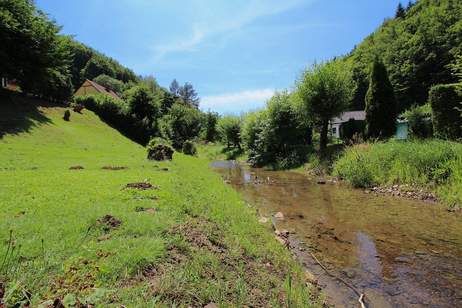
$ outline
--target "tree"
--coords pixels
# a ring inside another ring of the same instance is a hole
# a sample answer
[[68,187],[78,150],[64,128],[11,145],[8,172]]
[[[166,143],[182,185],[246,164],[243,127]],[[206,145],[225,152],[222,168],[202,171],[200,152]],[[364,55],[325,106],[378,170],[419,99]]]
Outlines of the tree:
[[369,88],[366,95],[366,133],[369,138],[387,138],[394,135],[396,129],[397,107],[394,91],[389,79],[387,71],[383,62],[376,58],[372,65],[369,81]]
[[300,115],[293,101],[294,95],[291,95],[286,92],[281,93],[276,93],[268,102],[266,108],[263,112],[251,113],[245,117],[241,135],[245,145],[248,150],[249,161],[252,165],[257,166],[273,165],[278,168],[289,168],[299,165],[307,159],[308,146],[311,142],[311,129]]
[[170,92],[171,93],[175,95],[178,95],[179,93],[180,86],[176,79],[174,79],[171,83],[169,88]]
[[438,137],[448,139],[457,139],[462,137],[462,118],[460,115],[460,110],[462,98],[462,94],[458,84],[447,84],[443,85],[437,85],[431,88],[429,96],[429,100],[432,110],[432,116],[435,135]]
[[58,35],[60,28],[43,13],[37,10],[33,2],[26,0],[5,0],[0,2],[0,75],[16,79],[24,92],[30,93],[54,100],[66,100],[72,93],[72,85],[69,77],[70,55],[65,37]]
[[298,103],[300,110],[304,115],[309,124],[317,126],[320,130],[320,152],[324,153],[327,147],[328,129],[329,121],[346,110],[352,97],[353,81],[350,67],[343,60],[336,60],[325,63],[317,64],[306,70],[302,77],[298,82],[297,89],[297,94],[299,98]]
[[187,103],[196,108],[198,108],[200,100],[199,100],[197,92],[195,90],[191,84],[187,83],[184,84],[184,85],[179,88],[178,93],[179,97],[186,103]]
[[219,115],[217,113],[209,111],[210,112],[205,113],[204,117],[204,121],[205,125],[204,126],[204,139],[209,142],[214,142],[218,135],[217,124],[219,119]]
[[225,116],[218,121],[218,130],[220,134],[222,141],[227,144],[227,148],[236,147],[241,150],[241,138],[240,134],[242,121],[240,117],[234,116]]
[[162,117],[159,124],[161,136],[166,139],[170,140],[175,149],[179,150],[182,149],[183,143],[188,140],[192,140],[198,136],[201,130],[202,116],[200,111],[185,104],[173,104],[168,113]]
[[109,76],[113,78],[116,77],[115,69],[108,60],[98,55],[93,55],[92,57],[86,64],[82,71],[81,76],[85,79],[92,80],[98,76],[103,74]]
[[112,90],[113,91],[119,95],[121,95],[124,89],[124,83],[121,81],[106,75],[102,74],[92,80],[108,89]]
[[406,14],[406,11],[401,2],[398,5],[395,15],[396,18],[405,18]]
[[128,107],[128,112],[133,115],[139,120],[143,120],[146,119],[151,126],[158,117],[159,107],[155,100],[153,95],[148,88],[144,85],[138,85],[126,91],[125,96],[127,101]]

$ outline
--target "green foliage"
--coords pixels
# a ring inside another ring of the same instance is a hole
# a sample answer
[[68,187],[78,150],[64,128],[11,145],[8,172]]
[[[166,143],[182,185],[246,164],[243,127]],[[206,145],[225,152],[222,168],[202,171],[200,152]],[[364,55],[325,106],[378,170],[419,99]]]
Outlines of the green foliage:
[[299,103],[299,108],[309,123],[317,126],[320,130],[320,148],[321,152],[325,151],[327,146],[328,126],[330,120],[341,113],[346,110],[351,99],[353,86],[352,73],[350,68],[346,62],[341,60],[334,60],[329,62],[321,64],[316,64],[312,67],[306,70],[302,77],[298,82],[297,89],[297,94],[300,98]]
[[111,77],[103,74],[93,79],[93,81],[103,86],[107,89],[111,90],[116,93],[120,96],[122,94],[125,87],[124,83],[121,81]]
[[462,203],[462,194],[459,188],[462,184],[461,170],[462,144],[438,140],[428,140],[426,141],[411,141],[407,142],[391,141],[386,143],[364,144],[348,148],[334,166],[334,175],[342,177],[356,187],[369,187],[375,185],[407,184],[437,191],[440,197],[451,206]]
[[153,126],[159,115],[159,100],[155,98],[149,88],[145,84],[141,84],[131,88],[124,93],[126,100],[129,113],[139,120],[145,120]]
[[227,148],[234,147],[241,148],[241,133],[242,118],[235,116],[223,116],[218,122],[218,131],[220,135],[221,140],[227,145]]
[[184,142],[182,148],[182,153],[184,154],[193,156],[197,154],[197,149],[195,145],[192,141],[188,140]]
[[73,91],[69,73],[70,59],[69,51],[66,47],[67,39],[58,35],[60,28],[43,13],[37,10],[32,1],[24,0],[6,0],[0,2],[0,39],[2,43],[0,49],[0,71],[2,75],[17,80],[22,90],[26,92],[35,94],[56,101],[62,102],[70,98]]
[[201,129],[202,119],[202,115],[200,111],[187,105],[180,103],[174,103],[169,112],[160,119],[159,127],[161,136],[171,141],[175,149],[181,149],[185,140],[191,140],[199,136]]
[[382,26],[356,47],[348,57],[354,67],[356,85],[354,98],[352,105],[357,107],[364,106],[364,100],[368,87],[369,64],[379,55],[381,57],[389,73],[390,80],[394,88],[398,104],[397,111],[401,112],[409,108],[414,104],[422,105],[427,102],[429,89],[434,85],[439,84],[453,83],[457,81],[456,77],[452,74],[449,65],[453,63],[458,55],[462,54],[462,22],[462,2],[451,0],[421,0],[409,5],[404,18],[389,19],[385,20]]
[[438,85],[431,88],[429,96],[429,100],[432,110],[435,135],[441,138],[454,139],[462,138],[462,118],[459,111],[460,104],[462,101],[462,95],[457,84],[451,84],[449,85]]
[[218,137],[218,131],[217,126],[219,118],[219,116],[217,113],[209,111],[204,114],[204,123],[203,134],[204,140],[210,142],[214,142]]
[[429,138],[433,136],[432,112],[429,104],[419,106],[414,106],[410,109],[403,113],[402,115],[408,122],[408,128],[410,136],[414,138]]
[[385,65],[380,60],[375,59],[372,66],[369,81],[369,88],[366,95],[366,133],[369,138],[387,138],[393,136],[396,130],[396,124],[397,112],[395,94],[392,86],[389,80]]
[[107,95],[99,94],[97,95],[78,96],[74,98],[74,103],[83,105],[85,108],[94,112],[103,120],[110,125],[117,129],[122,133],[133,140],[141,144],[146,144],[154,133],[151,121],[141,120],[130,114],[128,107],[123,101],[117,100]]
[[264,112],[252,113],[245,117],[242,130],[242,137],[245,146],[248,152],[248,159],[251,164],[255,166],[260,166],[271,165],[275,168],[280,168],[285,169],[294,167],[299,165],[306,161],[309,148],[308,146],[311,142],[311,127],[300,116],[293,102],[293,97],[286,92],[278,93],[268,102]]
[[340,127],[340,136],[344,142],[351,142],[353,139],[362,137],[364,135],[365,129],[365,122],[360,120],[350,119],[345,123],[343,123]]

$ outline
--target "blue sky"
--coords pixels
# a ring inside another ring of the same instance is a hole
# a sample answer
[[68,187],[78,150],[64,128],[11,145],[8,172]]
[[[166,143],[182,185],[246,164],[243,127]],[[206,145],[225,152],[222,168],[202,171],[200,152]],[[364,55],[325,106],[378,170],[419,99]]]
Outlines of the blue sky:
[[138,74],[155,76],[160,85],[167,87],[174,77],[181,83],[188,82],[192,83],[201,97],[201,109],[228,113],[236,113],[260,108],[275,91],[293,87],[295,80],[308,65],[346,53],[380,25],[386,17],[393,16],[399,0],[187,0],[65,0],[36,0],[37,5],[63,26],[62,33],[75,35],[76,39],[116,59],[124,65],[131,68]]

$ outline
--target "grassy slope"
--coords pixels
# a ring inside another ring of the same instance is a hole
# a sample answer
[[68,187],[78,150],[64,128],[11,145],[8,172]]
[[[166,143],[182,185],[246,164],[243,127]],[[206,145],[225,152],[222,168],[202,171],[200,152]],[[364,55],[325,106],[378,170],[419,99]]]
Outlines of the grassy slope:
[[[132,142],[104,124],[91,112],[84,110],[83,114],[72,113],[70,123],[61,119],[64,109],[53,107],[33,107],[28,100],[17,99],[22,105],[13,106],[4,99],[0,104],[0,114],[6,115],[0,123],[0,132],[9,130],[0,140],[0,278],[7,284],[5,300],[10,304],[22,299],[26,291],[31,292],[33,305],[62,297],[70,306],[77,301],[104,306],[124,304],[128,306],[201,306],[211,302],[224,306],[238,306],[244,303],[269,306],[285,305],[304,306],[313,303],[299,269],[264,227],[257,224],[254,211],[242,202],[239,195],[223,184],[219,176],[207,170],[207,161],[176,154],[173,162],[152,163],[146,160],[144,148]],[[161,189],[143,191],[122,189],[127,183],[147,180]],[[97,220],[108,213],[123,222],[119,227],[107,230]],[[127,170],[113,171],[100,169],[105,165],[126,166]],[[15,248],[12,254],[7,252],[11,229]],[[138,207],[154,207],[157,211],[153,213],[134,211]],[[68,170],[72,165],[82,165],[84,170]],[[169,171],[163,171],[160,167],[167,167]]]

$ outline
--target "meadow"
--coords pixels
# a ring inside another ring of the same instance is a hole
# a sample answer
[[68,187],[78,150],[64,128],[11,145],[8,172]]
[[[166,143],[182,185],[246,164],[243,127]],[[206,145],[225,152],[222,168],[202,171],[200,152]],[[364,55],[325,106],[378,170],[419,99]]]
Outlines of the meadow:
[[381,142],[366,144],[360,144],[346,149],[339,159],[335,162],[333,174],[345,179],[355,187],[369,187],[377,185],[397,185],[406,184],[416,188],[436,192],[439,199],[450,207],[454,207],[462,204],[462,149],[462,144],[443,140],[416,140],[407,142],[397,141]]
[[208,168],[208,160],[176,153],[172,162],[153,162],[146,160],[146,149],[131,141],[105,124],[92,112],[85,110],[80,114],[72,111],[69,123],[62,119],[65,109],[18,96],[14,99],[1,98],[0,113],[4,115],[0,121],[0,275],[0,287],[4,290],[3,300],[7,306],[26,304],[45,307],[61,302],[66,306],[91,305],[98,307],[172,307],[203,306],[213,302],[221,307],[249,305],[279,307],[307,307],[319,305],[312,287],[305,280],[304,274],[288,253],[274,238],[269,225],[258,224],[255,209],[244,203],[239,194],[224,184],[222,178]]

